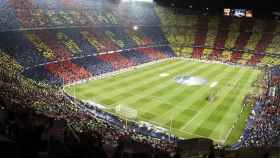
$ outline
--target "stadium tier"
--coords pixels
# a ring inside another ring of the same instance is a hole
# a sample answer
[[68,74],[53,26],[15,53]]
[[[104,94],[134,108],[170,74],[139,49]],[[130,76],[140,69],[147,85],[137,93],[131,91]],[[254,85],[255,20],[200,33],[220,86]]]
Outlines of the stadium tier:
[[[89,155],[97,155],[101,157],[110,157],[110,149],[115,151],[113,157],[126,157],[117,152],[123,150],[125,143],[138,144],[133,150],[143,148],[142,154],[154,155],[149,157],[179,157],[180,144],[191,138],[206,138],[214,142],[215,146],[230,151],[241,150],[253,147],[265,147],[279,144],[280,103],[280,23],[273,19],[227,17],[208,14],[202,14],[182,9],[165,7],[155,3],[141,2],[98,0],[85,1],[77,0],[0,0],[0,139],[2,134],[20,145],[20,154],[34,157],[42,150],[50,156],[56,143],[62,150],[62,157],[85,152]],[[23,150],[29,139],[36,153]],[[199,158],[208,155],[196,153]],[[105,145],[109,148],[105,153]]]

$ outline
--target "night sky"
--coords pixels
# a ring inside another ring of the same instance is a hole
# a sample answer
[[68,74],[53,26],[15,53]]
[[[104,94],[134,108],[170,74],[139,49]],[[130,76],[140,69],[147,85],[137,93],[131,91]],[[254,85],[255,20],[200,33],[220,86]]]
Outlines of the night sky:
[[194,7],[198,8],[202,7],[217,8],[222,8],[226,7],[233,8],[243,8],[265,10],[280,10],[280,5],[278,4],[277,6],[277,3],[280,3],[280,1],[278,0],[155,0],[155,1],[169,4],[173,3],[177,5],[179,7],[188,7],[186,6],[191,5]]

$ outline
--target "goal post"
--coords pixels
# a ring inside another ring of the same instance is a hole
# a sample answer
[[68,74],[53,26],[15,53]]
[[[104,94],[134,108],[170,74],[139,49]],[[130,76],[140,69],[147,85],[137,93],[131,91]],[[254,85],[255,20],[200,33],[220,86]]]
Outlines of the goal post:
[[138,111],[137,110],[130,107],[126,105],[125,105],[120,104],[115,107],[115,112],[122,117],[124,117],[126,119],[136,119],[138,115]]

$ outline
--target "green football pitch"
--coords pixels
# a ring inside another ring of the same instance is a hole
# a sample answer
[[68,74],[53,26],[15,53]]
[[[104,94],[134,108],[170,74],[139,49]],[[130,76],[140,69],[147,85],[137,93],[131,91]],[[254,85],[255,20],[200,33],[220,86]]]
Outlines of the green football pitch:
[[[168,60],[153,64],[148,64],[140,68],[135,69],[115,75],[108,76],[101,79],[96,79],[65,87],[65,91],[71,95],[81,100],[94,102],[103,105],[109,109],[108,112],[114,112],[115,106],[120,105],[125,105],[132,109],[138,110],[137,120],[148,122],[167,129],[171,129],[171,133],[179,137],[186,138],[203,137],[213,139],[216,143],[229,144],[235,143],[242,133],[251,109],[246,106],[243,109],[243,101],[245,97],[252,89],[253,84],[261,73],[262,71],[246,67],[236,67],[223,64],[209,63],[180,59]],[[199,85],[187,85],[178,83],[175,78],[179,76],[192,76],[202,78],[209,82]],[[215,99],[209,100],[210,96]]]

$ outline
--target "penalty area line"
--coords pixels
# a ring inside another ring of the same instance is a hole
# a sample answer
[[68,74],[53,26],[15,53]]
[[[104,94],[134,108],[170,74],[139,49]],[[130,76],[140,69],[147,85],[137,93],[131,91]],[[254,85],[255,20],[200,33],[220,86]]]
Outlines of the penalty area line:
[[216,141],[214,142],[218,142],[222,143],[225,141],[223,140],[217,139],[205,136],[193,133],[185,130],[179,129],[174,128],[177,130],[181,132],[186,133],[190,135],[191,135],[202,138],[206,138]]
[[[193,133],[186,130],[179,129],[177,128],[173,128],[173,130],[188,134],[188,135],[195,136],[201,138],[207,138],[212,140],[218,143],[224,144],[225,140],[222,140],[209,137]],[[158,122],[153,121],[149,120],[148,120],[145,118],[141,116],[138,116],[138,119],[143,120],[150,123],[155,125],[158,126],[163,127],[161,128],[169,129],[167,125],[163,125]],[[191,139],[189,138],[185,138],[181,137],[181,138],[186,139]],[[177,136],[178,138],[180,137],[178,136]],[[173,133],[172,131],[170,132]],[[173,135],[175,134],[171,134]]]

